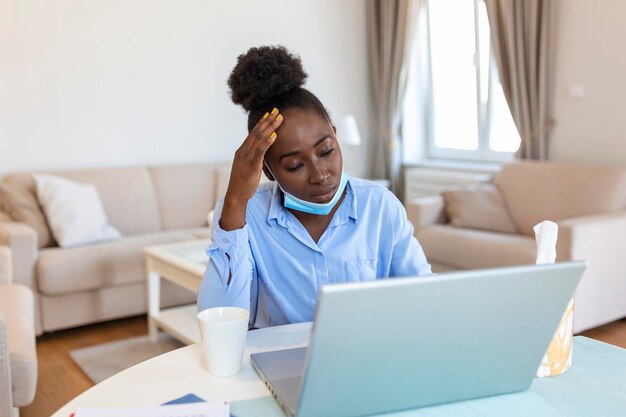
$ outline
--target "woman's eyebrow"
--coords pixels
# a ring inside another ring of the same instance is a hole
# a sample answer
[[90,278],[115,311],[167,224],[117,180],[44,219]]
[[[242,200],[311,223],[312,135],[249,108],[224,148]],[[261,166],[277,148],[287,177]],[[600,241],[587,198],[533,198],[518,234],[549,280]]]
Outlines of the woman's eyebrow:
[[[297,150],[295,151],[289,152],[284,154],[280,156],[279,160],[279,164],[285,156],[286,157],[294,156],[300,153],[302,151]],[[317,141],[312,147],[316,147],[320,144],[328,139],[332,138],[331,137],[328,133],[326,135]]]

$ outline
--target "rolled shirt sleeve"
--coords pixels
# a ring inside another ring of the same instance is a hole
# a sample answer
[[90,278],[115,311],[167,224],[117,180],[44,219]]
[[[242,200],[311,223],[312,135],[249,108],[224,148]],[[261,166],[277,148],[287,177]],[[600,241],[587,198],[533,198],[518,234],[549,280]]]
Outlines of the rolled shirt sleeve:
[[198,311],[217,306],[235,306],[250,310],[250,295],[251,285],[254,278],[254,260],[250,249],[247,223],[240,229],[226,231],[221,228],[219,222],[223,205],[223,199],[221,199],[216,206],[213,225],[212,234],[212,244],[206,249],[209,260],[198,294]]
[[427,260],[424,252],[418,241],[414,236],[414,227],[408,219],[405,209],[397,199],[396,212],[394,242],[391,261],[390,276],[396,277],[409,276],[419,276],[432,274],[431,267]]

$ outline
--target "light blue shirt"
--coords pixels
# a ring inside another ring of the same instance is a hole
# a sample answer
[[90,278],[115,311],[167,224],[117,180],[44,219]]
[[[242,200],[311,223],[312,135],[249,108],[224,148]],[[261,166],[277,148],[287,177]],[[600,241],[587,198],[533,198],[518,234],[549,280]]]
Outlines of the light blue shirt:
[[373,280],[386,277],[413,276],[431,274],[431,269],[419,244],[413,235],[413,228],[400,201],[387,189],[375,183],[351,177],[348,182],[346,195],[317,244],[293,214],[282,206],[281,193],[275,182],[262,184],[247,205],[246,224],[243,228],[225,232],[219,224],[224,199],[218,202],[215,210],[212,233],[213,242],[206,251],[210,259],[198,293],[198,310],[219,306],[237,306],[250,310],[250,325],[259,328],[313,320],[318,290],[322,285],[347,282]]

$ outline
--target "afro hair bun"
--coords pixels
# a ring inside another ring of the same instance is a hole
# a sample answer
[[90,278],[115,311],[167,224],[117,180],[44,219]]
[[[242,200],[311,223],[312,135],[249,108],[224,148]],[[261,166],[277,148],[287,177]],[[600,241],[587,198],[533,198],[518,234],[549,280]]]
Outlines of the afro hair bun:
[[300,58],[289,53],[284,46],[263,46],[250,48],[246,53],[238,56],[236,65],[228,79],[228,85],[230,89],[230,95],[233,102],[240,105],[248,112],[268,106],[272,102],[274,97],[278,96],[294,88],[303,86],[307,76],[303,69]]

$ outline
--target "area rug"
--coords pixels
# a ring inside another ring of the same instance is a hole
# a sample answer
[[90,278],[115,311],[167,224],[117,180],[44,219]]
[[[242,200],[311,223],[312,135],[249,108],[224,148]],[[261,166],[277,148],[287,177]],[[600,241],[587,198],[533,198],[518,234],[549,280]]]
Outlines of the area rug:
[[81,369],[94,383],[98,383],[119,372],[141,362],[159,355],[184,346],[184,344],[166,333],[161,333],[157,342],[151,342],[147,336],[136,337],[92,346],[71,351],[70,356]]

